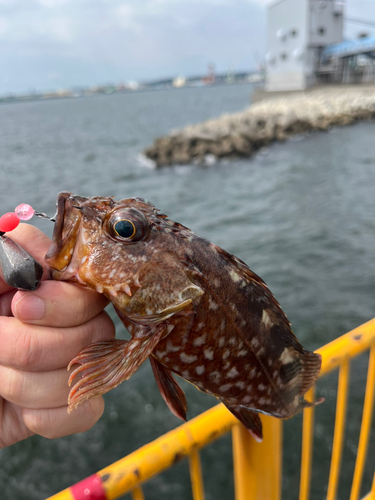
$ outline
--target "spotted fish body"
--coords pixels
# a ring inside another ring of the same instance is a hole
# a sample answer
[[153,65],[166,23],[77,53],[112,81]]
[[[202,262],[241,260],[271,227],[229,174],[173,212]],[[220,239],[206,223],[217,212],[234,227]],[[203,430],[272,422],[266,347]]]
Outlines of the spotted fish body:
[[174,415],[186,420],[187,403],[183,392],[172,376],[172,372],[187,380],[203,391],[218,397],[248,429],[257,440],[263,439],[259,412],[287,419],[310,404],[302,398],[314,382],[320,370],[321,360],[319,355],[305,350],[291,331],[289,322],[265,283],[240,260],[181,225],[168,219],[151,204],[140,198],[131,198],[118,201],[100,197],[84,198],[61,192],[57,200],[58,209],[52,245],[45,259],[53,271],[53,279],[67,280],[95,289],[109,298],[132,337],[130,341],[103,342],[91,345],[79,354],[71,363],[81,365],[71,373],[70,382],[77,381],[70,393],[70,408],[89,398],[106,392],[131,376],[148,356],[160,391]]

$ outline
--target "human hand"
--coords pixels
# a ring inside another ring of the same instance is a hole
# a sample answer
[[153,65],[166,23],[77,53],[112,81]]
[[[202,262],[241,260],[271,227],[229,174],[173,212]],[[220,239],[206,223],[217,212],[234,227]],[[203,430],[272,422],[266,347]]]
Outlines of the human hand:
[[[85,289],[69,283],[47,280],[47,273],[45,269],[42,283],[35,292],[22,292],[12,289],[0,278],[0,448],[8,446],[35,434],[50,438],[60,437],[90,429],[102,415],[104,408],[103,397],[98,397],[86,401],[68,415],[67,409],[68,393],[69,394],[67,365],[82,349],[92,342],[112,340],[115,335],[114,326],[108,315],[103,310],[108,302],[105,297],[91,290]],[[44,258],[50,244],[49,238],[33,226],[21,224],[10,236],[45,267]]]

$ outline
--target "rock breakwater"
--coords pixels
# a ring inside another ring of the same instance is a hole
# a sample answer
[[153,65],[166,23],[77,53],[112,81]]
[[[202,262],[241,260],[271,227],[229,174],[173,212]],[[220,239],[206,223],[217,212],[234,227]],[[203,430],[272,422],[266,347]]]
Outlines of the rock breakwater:
[[153,145],[145,150],[144,154],[153,161],[158,167],[177,164],[202,163],[209,159],[248,157],[262,147],[274,141],[283,141],[294,135],[316,130],[326,130],[334,126],[350,124],[359,120],[375,120],[375,87],[372,89],[338,90],[334,92],[324,89],[306,94],[292,95],[280,98],[272,97],[255,103],[243,111],[232,114],[225,114],[217,118],[170,132],[167,136],[156,139]]

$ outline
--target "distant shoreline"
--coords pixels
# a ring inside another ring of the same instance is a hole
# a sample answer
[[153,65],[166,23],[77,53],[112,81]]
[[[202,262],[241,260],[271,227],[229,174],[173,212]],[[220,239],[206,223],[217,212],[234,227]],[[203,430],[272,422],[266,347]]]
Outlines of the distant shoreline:
[[261,84],[265,81],[261,75],[255,74],[238,73],[234,75],[233,80],[228,79],[228,77],[220,74],[214,82],[204,83],[201,81],[201,77],[195,79],[191,79],[182,84],[176,85],[172,79],[162,81],[130,86],[118,85],[101,86],[90,88],[84,88],[76,90],[69,89],[65,90],[24,94],[18,94],[0,95],[0,104],[16,102],[26,102],[56,100],[63,99],[91,97],[102,95],[108,95],[131,94],[135,92],[142,92],[168,90],[179,90],[189,88],[205,88],[249,84]]

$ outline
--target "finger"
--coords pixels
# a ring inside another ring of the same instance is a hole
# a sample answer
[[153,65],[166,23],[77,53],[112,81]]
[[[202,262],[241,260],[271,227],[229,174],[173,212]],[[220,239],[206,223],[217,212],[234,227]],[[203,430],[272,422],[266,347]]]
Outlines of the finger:
[[89,344],[100,341],[114,340],[115,334],[115,327],[107,313],[103,311],[95,318],[77,327],[65,328],[46,327],[34,325],[25,325],[15,318],[0,318],[0,364],[12,368],[28,371],[36,371],[40,372],[66,368],[70,361],[85,347]]
[[15,288],[10,290],[0,295],[0,316],[12,316],[12,312],[11,308],[12,300],[16,292]]
[[25,426],[22,415],[22,408],[12,404],[0,397],[0,449],[4,448],[33,435],[33,432]]
[[67,404],[69,391],[68,381],[69,375],[66,369],[62,369],[46,372],[26,372],[7,367],[0,366],[0,395],[9,402],[22,407],[35,409],[46,408],[55,408],[63,406]]
[[35,292],[31,292],[19,291],[15,296],[12,303],[12,309],[14,316],[24,322],[41,325],[64,327],[69,327],[79,325],[86,322],[96,316],[104,309],[109,302],[103,295],[89,289],[86,289],[70,283],[53,281],[44,281]]
[[[48,279],[48,272],[44,257],[47,252],[51,242],[49,238],[37,228],[27,224],[21,223],[16,229],[9,233],[9,237],[12,239],[22,247],[42,265],[44,269],[43,279]],[[5,283],[0,275],[0,294],[10,289],[11,287]]]
[[62,437],[75,433],[84,432],[90,429],[99,419],[103,413],[104,409],[104,401],[102,397],[96,397],[81,404],[72,412],[68,414],[67,410],[67,406],[51,409],[23,409],[22,413],[24,422],[30,431],[50,439]]

